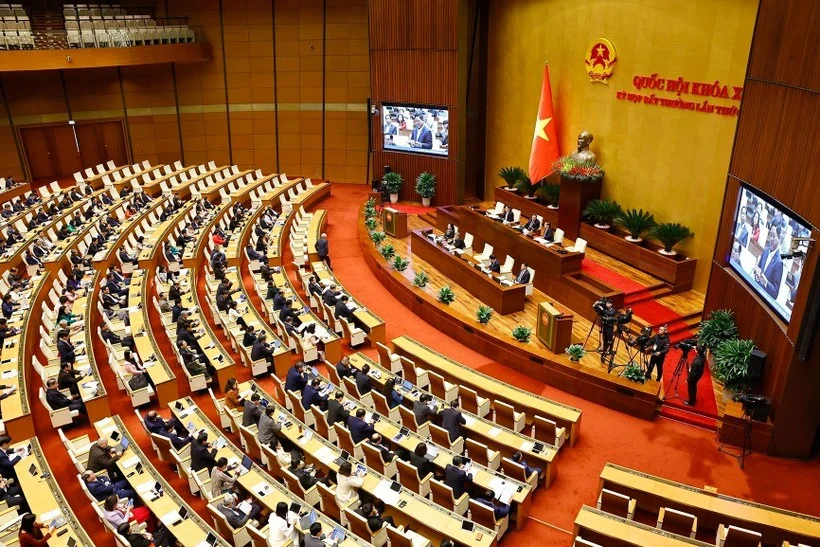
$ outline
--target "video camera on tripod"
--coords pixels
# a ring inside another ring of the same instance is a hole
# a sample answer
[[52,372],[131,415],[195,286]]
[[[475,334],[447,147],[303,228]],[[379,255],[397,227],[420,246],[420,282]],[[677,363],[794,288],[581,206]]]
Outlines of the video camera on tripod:
[[673,348],[676,349],[681,350],[685,357],[690,351],[698,346],[698,337],[691,337],[680,341],[673,345]]
[[734,396],[732,401],[741,403],[745,412],[750,413],[757,409],[770,404],[770,399],[762,395],[740,393]]
[[637,348],[642,352],[644,352],[648,349],[649,343],[651,339],[652,333],[652,328],[648,326],[643,327],[639,335],[627,341],[627,343],[630,347]]

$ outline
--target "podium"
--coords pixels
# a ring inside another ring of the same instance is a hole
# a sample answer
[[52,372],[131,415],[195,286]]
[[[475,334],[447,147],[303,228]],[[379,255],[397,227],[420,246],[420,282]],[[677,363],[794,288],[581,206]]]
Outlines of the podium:
[[382,221],[384,232],[394,238],[402,239],[408,236],[407,224],[407,214],[386,206],[382,213]]
[[573,319],[572,315],[564,315],[553,306],[546,302],[541,302],[538,307],[538,313],[536,333],[537,338],[546,345],[549,350],[557,354],[562,353],[571,343]]

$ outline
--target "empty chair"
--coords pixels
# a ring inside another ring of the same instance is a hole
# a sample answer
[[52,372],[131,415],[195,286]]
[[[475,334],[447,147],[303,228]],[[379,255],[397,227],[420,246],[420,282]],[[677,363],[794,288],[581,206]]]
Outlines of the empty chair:
[[694,538],[697,530],[697,516],[667,507],[660,507],[656,528],[669,532]]
[[490,412],[490,399],[481,397],[475,391],[465,386],[459,386],[460,403],[461,407],[466,411],[473,413],[483,418]]
[[718,528],[716,543],[717,547],[761,547],[762,543],[762,535],[761,533],[732,525],[726,526],[720,524]]
[[574,540],[573,547],[602,547],[601,545],[588,540],[584,539],[580,537],[576,537]]
[[500,269],[500,274],[511,275],[514,265],[515,261],[513,257],[508,254],[504,263]]
[[526,421],[526,414],[521,412],[516,412],[512,406],[502,401],[495,401],[495,409],[496,413],[495,418],[495,422],[501,425],[520,433],[523,429]]
[[430,482],[434,473],[430,473],[421,479],[419,476],[418,469],[414,466],[402,460],[396,460],[398,472],[402,486],[423,496],[426,497],[430,494],[431,490]]
[[493,253],[494,247],[488,243],[485,243],[484,248],[481,254],[474,257],[477,260],[483,263],[485,262],[489,263],[490,257]]
[[472,248],[472,246],[474,238],[472,234],[470,233],[466,233],[464,237],[465,251],[473,249]]
[[632,499],[628,496],[614,491],[603,488],[599,495],[596,506],[598,510],[604,511],[630,520],[634,518],[634,514],[636,506],[636,500]]
[[565,232],[561,229],[559,228],[555,230],[553,241],[556,245],[561,245],[563,241],[564,233]]
[[581,238],[577,238],[573,246],[567,248],[568,251],[573,252],[584,253],[587,245],[587,241]]
[[500,467],[500,453],[497,451],[489,449],[485,444],[467,438],[465,442],[468,455],[474,461],[491,469],[496,470]]
[[386,527],[390,545],[392,547],[432,547],[432,542],[426,538],[410,530],[403,530],[389,525]]

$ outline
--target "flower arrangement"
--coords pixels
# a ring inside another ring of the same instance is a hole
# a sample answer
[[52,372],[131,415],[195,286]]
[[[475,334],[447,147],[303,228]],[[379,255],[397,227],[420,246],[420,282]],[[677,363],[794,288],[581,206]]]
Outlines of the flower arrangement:
[[561,157],[553,163],[552,167],[554,171],[558,171],[564,177],[584,183],[595,183],[600,182],[603,178],[605,173],[602,167],[598,164],[594,162],[578,162],[572,159],[570,155]]
[[565,349],[565,352],[568,356],[571,361],[577,362],[586,355],[583,345],[579,344],[572,344]]
[[532,333],[532,329],[525,327],[521,325],[517,325],[512,331],[512,336],[518,341],[524,343],[528,343],[530,339]]
[[480,305],[476,313],[477,320],[482,324],[487,324],[490,320],[493,314],[493,310],[488,306]]
[[404,259],[399,255],[395,255],[393,258],[393,267],[398,271],[404,271],[408,267],[409,263],[408,259]]
[[448,305],[455,300],[455,293],[448,287],[442,287],[439,291],[438,296],[438,300],[444,304]]

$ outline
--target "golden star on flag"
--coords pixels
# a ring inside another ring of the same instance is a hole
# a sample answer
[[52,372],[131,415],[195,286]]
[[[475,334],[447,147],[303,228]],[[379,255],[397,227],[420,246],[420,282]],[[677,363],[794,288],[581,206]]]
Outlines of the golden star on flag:
[[547,125],[551,122],[552,118],[539,119],[537,120],[535,130],[535,136],[543,138],[545,141],[549,142],[549,139],[545,131]]

